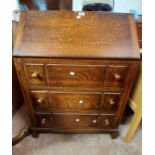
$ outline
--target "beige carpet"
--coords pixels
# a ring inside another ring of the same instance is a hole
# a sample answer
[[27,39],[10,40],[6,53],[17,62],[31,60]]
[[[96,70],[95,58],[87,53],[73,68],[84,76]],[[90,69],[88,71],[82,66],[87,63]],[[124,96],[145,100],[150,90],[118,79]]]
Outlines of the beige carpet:
[[[38,139],[33,138],[30,136],[26,138],[21,142],[15,146],[13,148],[13,155],[140,155],[142,154],[141,150],[142,140],[142,131],[141,126],[140,126],[133,139],[128,145],[124,141],[124,137],[127,131],[131,117],[129,117],[125,124],[120,126],[120,135],[118,139],[112,140],[109,135],[105,134],[41,134]],[[14,115],[13,118],[13,136],[28,122],[28,118],[27,118],[25,113],[25,109],[22,107],[19,112]]]

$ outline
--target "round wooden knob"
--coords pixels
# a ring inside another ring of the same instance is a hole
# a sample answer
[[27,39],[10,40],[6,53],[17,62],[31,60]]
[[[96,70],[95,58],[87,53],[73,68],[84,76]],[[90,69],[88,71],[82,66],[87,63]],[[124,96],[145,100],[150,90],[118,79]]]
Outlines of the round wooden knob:
[[105,119],[105,124],[108,126],[110,123],[108,119]]
[[78,118],[74,121],[79,122],[81,120]]
[[115,103],[113,99],[109,99],[109,103],[110,105],[114,105]]
[[74,77],[75,73],[74,71],[70,71],[69,73],[72,77],[73,75]]
[[32,78],[37,78],[39,74],[37,72],[33,72],[31,75]]
[[77,19],[81,19],[81,16],[77,15],[76,18]]
[[43,104],[43,99],[42,98],[38,98],[37,103],[41,104],[42,102]]
[[96,123],[97,123],[97,120],[95,119],[91,122]]
[[85,102],[82,100],[83,99],[79,100],[79,104],[83,104]]
[[121,76],[120,75],[116,73],[117,74],[114,74],[115,81],[116,80],[120,80],[121,78]]
[[85,12],[81,11],[77,13],[79,14],[77,15],[81,16],[85,16]]
[[47,123],[46,122],[46,118],[43,118],[41,122],[43,124]]

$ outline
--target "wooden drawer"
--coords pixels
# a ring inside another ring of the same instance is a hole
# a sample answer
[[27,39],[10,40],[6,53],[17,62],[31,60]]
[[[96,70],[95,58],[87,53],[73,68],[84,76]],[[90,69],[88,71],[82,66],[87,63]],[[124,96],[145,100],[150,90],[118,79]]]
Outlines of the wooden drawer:
[[37,115],[38,123],[38,127],[45,128],[69,128],[67,129],[72,128],[97,128],[98,126],[98,115],[82,115],[66,114],[52,114],[54,115],[46,114],[40,114],[42,115]]
[[117,123],[116,116],[114,115],[101,115],[100,118],[100,127],[104,129],[111,129],[116,127]]
[[100,108],[100,104],[102,95],[102,93],[81,93],[83,92],[76,93],[70,92],[72,93],[57,93],[51,92],[50,95],[51,100],[51,104],[50,107],[52,111],[78,111],[76,112],[83,111],[94,111],[98,112]]
[[36,114],[37,122],[37,127],[40,128],[54,128],[54,119],[53,115],[49,114],[38,114],[37,116]]
[[105,93],[99,92],[55,92],[49,91],[49,92],[45,90],[45,91],[34,90],[29,93],[31,93],[31,97],[33,102],[33,106],[36,111],[41,111],[62,112],[92,112],[99,113],[99,112],[101,108],[101,112],[106,113],[112,113],[117,112],[118,109],[120,104],[121,98],[121,93],[119,92],[103,92]]
[[26,74],[27,79],[29,84],[32,85],[42,85],[46,84],[46,82],[45,69],[43,64],[24,64],[24,66]]
[[127,67],[126,65],[122,66],[111,65],[107,67],[105,76],[104,85],[106,87],[119,87],[123,88],[125,83],[126,78],[128,69],[128,65]]
[[105,67],[104,65],[100,66],[91,65],[89,66],[81,66],[61,65],[57,65],[47,64],[47,83],[46,80],[45,68],[44,64],[31,64],[27,63],[23,66],[25,66],[25,70],[27,79],[30,85],[45,85],[47,84],[53,86],[75,86],[96,87],[119,87],[123,88],[125,83],[126,78],[128,69],[127,65],[118,66],[120,65],[112,65]]
[[47,76],[48,84],[54,86],[85,86],[98,87],[102,87],[104,82],[104,75],[105,67],[85,66],[66,66],[68,65],[63,66],[51,65],[47,65]]
[[112,113],[117,111],[119,107],[121,99],[121,93],[111,92],[104,92],[103,103],[102,108],[102,112],[108,113]]
[[40,111],[44,110],[49,111],[50,105],[49,107],[50,103],[49,97],[48,92],[49,91],[31,91],[30,94],[31,92],[31,97],[33,102],[33,106],[35,110]]

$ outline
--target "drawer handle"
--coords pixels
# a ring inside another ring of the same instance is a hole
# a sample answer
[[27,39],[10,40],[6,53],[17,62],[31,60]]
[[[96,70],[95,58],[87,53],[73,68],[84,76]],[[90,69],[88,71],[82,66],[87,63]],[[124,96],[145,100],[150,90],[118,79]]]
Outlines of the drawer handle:
[[74,77],[75,73],[74,71],[70,71],[69,73],[72,77],[73,75]]
[[40,75],[36,72],[33,72],[31,75],[32,78],[36,78]]
[[91,122],[96,123],[97,123],[97,120],[95,119]]
[[76,18],[77,19],[81,19],[81,16],[77,15]]
[[78,15],[81,16],[85,16],[85,12],[80,11],[79,13],[78,11]]
[[38,98],[37,101],[37,103],[41,104],[42,102],[43,104],[43,99],[42,98]]
[[108,119],[105,119],[105,124],[108,126],[110,123]]
[[81,120],[78,118],[74,121],[79,122]]
[[47,123],[46,122],[46,118],[43,118],[41,122],[43,124]]
[[83,100],[79,100],[79,104],[83,104],[85,102]]
[[81,16],[85,16],[85,12],[78,12],[78,16],[77,14],[76,19],[81,19]]
[[117,74],[114,74],[115,81],[116,79],[117,81],[121,79],[121,76],[120,75],[116,73]]
[[109,101],[110,105],[114,105],[115,103],[113,99],[109,99]]

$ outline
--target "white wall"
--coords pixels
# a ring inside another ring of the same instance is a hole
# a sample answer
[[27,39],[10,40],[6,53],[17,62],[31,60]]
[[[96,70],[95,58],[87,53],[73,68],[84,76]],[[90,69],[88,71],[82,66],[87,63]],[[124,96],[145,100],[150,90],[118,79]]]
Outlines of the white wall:
[[142,0],[115,0],[115,3],[114,12],[121,12],[128,13],[132,10],[136,10],[139,15],[142,14],[142,9],[141,11],[142,7]]
[[[142,0],[115,0],[115,3],[114,12],[118,12],[127,13],[131,12],[131,10],[136,10],[136,11],[140,16],[142,13],[142,9],[141,11],[142,5]],[[82,9],[82,4],[83,0],[73,0],[73,10],[76,11],[81,11]]]
[[19,9],[19,5],[18,0],[12,0],[12,10],[14,10]]

